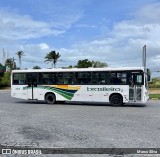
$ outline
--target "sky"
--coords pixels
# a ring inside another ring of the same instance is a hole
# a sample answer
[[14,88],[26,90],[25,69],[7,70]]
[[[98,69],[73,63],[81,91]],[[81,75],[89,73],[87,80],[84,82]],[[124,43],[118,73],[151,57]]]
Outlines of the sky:
[[6,57],[15,59],[17,66],[19,66],[18,57],[15,53],[19,51],[23,51],[25,55],[22,58],[22,68],[32,68],[37,65],[43,68],[50,68],[51,64],[44,63],[44,58],[48,52],[54,50],[60,53],[61,57],[60,56],[61,61],[57,62],[57,67],[73,66],[77,64],[78,60],[88,59],[90,60],[99,61],[107,63],[109,67],[142,66],[142,49],[144,45],[146,45],[147,51],[147,67],[150,68],[154,76],[160,76],[160,64],[160,4],[160,0],[81,0],[24,0],[26,1],[18,0],[0,0],[0,63],[3,63],[3,49],[6,53]]

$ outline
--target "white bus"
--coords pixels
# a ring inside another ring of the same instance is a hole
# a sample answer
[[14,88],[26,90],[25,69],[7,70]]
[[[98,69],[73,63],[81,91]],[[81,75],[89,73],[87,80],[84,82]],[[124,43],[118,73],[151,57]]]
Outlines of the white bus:
[[138,67],[110,68],[84,68],[62,69],[42,69],[20,70],[13,70],[11,76],[11,96],[17,98],[29,100],[45,100],[49,104],[53,104],[57,101],[82,101],[101,102],[105,102],[110,103],[115,106],[119,106],[129,102],[138,103],[146,103],[149,98],[148,89],[148,76],[146,71],[144,67]]

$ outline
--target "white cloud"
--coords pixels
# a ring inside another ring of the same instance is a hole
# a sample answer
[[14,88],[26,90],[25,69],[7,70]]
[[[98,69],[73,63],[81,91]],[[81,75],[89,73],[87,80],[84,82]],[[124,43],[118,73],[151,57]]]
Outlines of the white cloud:
[[41,37],[49,35],[57,35],[63,33],[63,31],[56,30],[51,27],[48,23],[40,21],[34,21],[31,17],[27,16],[24,16],[13,14],[8,13],[4,12],[0,12],[0,27],[1,31],[0,38],[2,38],[14,40],[26,39],[35,38]]
[[[40,42],[40,44],[26,44],[25,40],[29,41],[29,39],[39,39],[43,37],[47,37],[50,36],[55,37],[58,35],[65,33],[65,31],[71,27],[75,22],[81,18],[82,14],[70,15],[68,12],[68,15],[64,14],[65,15],[61,15],[62,19],[57,18],[54,22],[47,22],[33,19],[31,16],[27,15],[21,15],[17,13],[7,10],[1,10],[0,8],[0,31],[1,29],[0,38],[0,49],[4,48],[6,52],[10,52],[10,56],[15,56],[15,52],[22,50],[25,52],[25,56],[23,58],[23,62],[22,66],[25,67],[32,67],[33,64],[40,64],[40,62],[43,68],[47,65],[45,64],[44,63],[44,55],[51,50],[50,46],[46,43]],[[2,54],[0,54],[1,61],[2,60]]]
[[[82,43],[78,43],[72,48],[77,49],[78,55],[77,59],[78,58],[83,55],[83,58],[87,58],[95,60],[96,59],[110,63],[113,65],[119,66],[123,65],[124,66],[141,66],[142,64],[142,49],[145,44],[147,45],[147,56],[148,66],[153,65],[151,66],[159,64],[159,61],[155,60],[153,62],[152,58],[153,58],[160,54],[160,43],[159,39],[160,25],[159,16],[160,18],[160,11],[158,8],[160,7],[160,3],[154,3],[156,4],[152,4],[144,6],[141,9],[134,13],[134,16],[129,20],[124,20],[120,22],[114,24],[114,25],[110,33],[106,32],[106,37],[102,37],[101,39],[97,39],[89,42],[87,41]],[[72,54],[75,55],[77,54]]]
[[134,18],[138,19],[137,22],[143,24],[141,23],[146,24],[154,24],[154,23],[158,24],[156,23],[160,24],[159,18],[160,16],[160,8],[159,10],[160,6],[160,3],[154,3],[152,4],[148,4],[146,5],[136,12],[135,16],[137,16]]
[[[23,50],[27,53],[23,60],[24,61],[22,65],[25,67],[33,67],[32,64],[37,64],[42,67],[49,66],[44,63],[44,57],[46,53],[53,49],[61,53],[61,59],[65,61],[65,62],[58,63],[58,66],[75,65],[79,59],[83,59],[98,60],[109,63],[110,66],[141,66],[142,54],[142,48],[146,43],[147,47],[147,60],[150,67],[159,65],[159,59],[154,59],[159,57],[160,51],[160,42],[159,38],[160,26],[160,19],[159,21],[160,13],[160,3],[155,3],[153,4],[148,4],[144,6],[132,14],[131,18],[127,20],[123,20],[119,22],[114,24],[112,29],[107,29],[103,31],[103,36],[91,41],[85,41],[69,46],[71,48],[64,48],[63,47],[56,48],[56,45],[51,46],[44,42],[40,42],[40,43],[36,45],[32,44],[22,46]],[[54,36],[59,35],[63,33],[68,29],[76,22],[75,27],[90,27],[95,29],[97,25],[88,25],[87,23],[81,24],[76,23],[84,14],[81,12],[75,15],[72,15],[71,12],[63,16],[61,15],[59,19],[58,19],[58,13],[56,16],[58,20],[51,23],[49,23],[42,21],[37,21],[33,19],[29,16],[13,14],[5,12],[0,11],[0,28],[2,33],[0,35],[0,41],[8,39],[8,41],[12,39],[18,40],[22,39],[39,38],[45,36]],[[106,25],[99,28],[108,28]]]
[[50,48],[49,47],[46,43],[43,43],[39,44],[39,45],[42,50],[46,50]]
[[10,13],[10,12],[0,10],[0,30],[1,28],[0,41],[1,39],[12,40],[18,40],[25,39],[38,38],[46,36],[56,36],[60,34],[63,34],[66,30],[66,29],[70,28],[72,24],[78,20],[81,16],[82,15],[72,15],[70,16],[64,15],[63,19],[55,21],[56,22],[50,22],[38,21],[33,19],[28,15],[20,15],[13,12]]

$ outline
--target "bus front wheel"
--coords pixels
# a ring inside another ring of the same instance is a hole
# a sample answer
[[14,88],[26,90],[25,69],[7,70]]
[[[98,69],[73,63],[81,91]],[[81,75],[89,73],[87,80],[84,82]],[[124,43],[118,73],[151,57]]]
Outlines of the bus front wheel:
[[123,99],[121,95],[119,94],[115,94],[110,97],[110,101],[111,105],[116,106],[122,106],[123,104]]
[[47,93],[45,96],[45,100],[47,104],[54,104],[56,102],[56,98],[54,94],[52,93]]

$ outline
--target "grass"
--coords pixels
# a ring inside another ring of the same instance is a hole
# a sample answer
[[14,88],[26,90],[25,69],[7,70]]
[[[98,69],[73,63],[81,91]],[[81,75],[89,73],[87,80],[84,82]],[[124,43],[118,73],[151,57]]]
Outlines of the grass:
[[150,99],[160,99],[160,94],[149,94]]
[[149,88],[149,90],[160,90],[160,88]]

